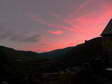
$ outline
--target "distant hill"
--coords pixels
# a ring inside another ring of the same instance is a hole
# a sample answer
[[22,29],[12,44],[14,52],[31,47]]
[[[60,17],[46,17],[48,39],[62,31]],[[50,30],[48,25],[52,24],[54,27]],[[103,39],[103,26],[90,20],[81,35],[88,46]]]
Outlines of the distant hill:
[[51,66],[58,67],[58,69],[63,68],[65,66],[75,65],[82,64],[82,63],[87,61],[91,59],[92,57],[96,57],[97,54],[101,52],[101,49],[100,49],[102,45],[101,44],[101,38],[99,37],[100,38],[96,38],[89,41],[86,41],[86,42],[73,47],[68,47],[63,49],[59,49],[48,52],[43,53],[39,53],[28,51],[24,51],[16,50],[14,49],[1,46],[0,47],[0,51],[1,55],[0,53],[1,58],[7,61],[8,62],[13,63],[11,62],[18,63],[25,63],[36,64],[36,65],[41,63],[42,64],[48,64],[46,65],[47,67],[50,63],[50,69],[53,67]]
[[[51,68],[54,67],[58,67],[58,69],[62,70],[60,69],[65,69],[67,67],[78,66],[83,64],[84,63],[89,63],[89,61],[90,61],[97,58],[97,57],[102,56],[103,52],[102,54],[102,39],[101,37],[97,37],[99,38],[95,38],[87,41],[86,42],[73,47],[65,48],[65,52],[66,51],[65,53],[64,50],[64,49],[56,51],[48,53],[47,54],[45,53],[46,55],[51,56],[49,55],[53,53],[54,54],[55,52],[64,52],[64,53],[59,53],[57,54],[57,53],[56,54],[57,58],[57,59],[55,58],[55,61],[59,62],[58,63],[54,65],[54,63]],[[61,54],[63,55],[59,55],[59,56],[57,55],[60,54]],[[51,55],[52,56],[54,55]],[[55,57],[55,55],[54,56]]]
[[55,60],[57,59],[58,60],[63,58],[73,47],[66,47],[68,48],[59,49],[47,52],[41,53],[39,54],[42,56],[46,56],[48,59]]
[[97,38],[96,38],[89,40],[84,43],[78,45],[72,48],[64,57],[62,61],[66,64],[70,66],[71,65],[78,65],[83,63],[86,62],[90,61],[90,59],[92,59],[96,57],[102,56],[102,39],[103,38],[99,37]]
[[0,46],[0,81],[3,80],[9,80],[9,78],[17,80],[14,78],[18,77],[22,80],[29,75],[34,72],[36,72],[44,70],[43,68],[47,66],[46,64],[46,60],[47,62],[48,60],[42,56],[39,55],[39,53],[37,53],[29,51],[21,51],[6,47],[2,46]]
[[2,74],[0,77],[0,79],[2,75],[3,80],[4,79],[8,79],[6,78],[10,76],[12,77],[16,77],[16,76],[21,78],[24,79],[24,77],[25,77],[31,74],[31,73],[40,72],[45,72],[49,70],[49,66],[51,66],[53,64],[61,64],[58,61],[58,59],[61,59],[65,54],[66,53],[70,50],[71,50],[72,47],[67,48],[63,49],[55,50],[50,52],[42,53],[38,53],[30,51],[22,51],[11,48],[6,47],[2,46],[0,46],[0,74]]
[[[99,38],[95,38],[73,47],[63,48],[65,49],[60,49],[44,53],[39,53],[28,51],[24,51],[16,50],[11,48],[0,46],[0,67],[1,65],[0,74],[1,74],[0,77],[2,79],[9,80],[9,78],[14,79],[21,81],[21,80],[24,81],[26,77],[28,81],[29,79],[27,78],[31,77],[30,80],[37,82],[36,80],[38,80],[42,77],[37,75],[41,74],[39,75],[44,75],[46,76],[45,80],[44,77],[42,80],[46,81],[46,79],[51,78],[51,79],[53,78],[52,75],[60,78],[56,80],[59,82],[58,84],[60,84],[60,81],[72,80],[68,78],[73,76],[73,78],[80,75],[81,74],[83,70],[90,70],[94,71],[95,68],[96,71],[101,70],[101,67],[105,65],[100,65],[100,61],[99,60],[102,60],[103,53],[102,52],[102,37],[97,37]],[[88,76],[82,75],[82,78],[85,78],[84,77],[88,79]],[[86,72],[87,75],[88,73],[92,77],[91,73]],[[59,77],[67,78],[66,80],[64,79],[62,79]],[[55,81],[49,80],[51,81],[55,83]],[[104,61],[101,63],[104,64]],[[42,84],[40,83],[35,83],[38,84]],[[82,80],[84,79],[80,79],[78,80]],[[97,60],[96,60],[98,58],[98,63]],[[96,74],[95,71],[94,73]],[[84,73],[85,75],[85,71]],[[98,73],[97,75],[99,75]],[[91,82],[90,80],[89,82]],[[19,84],[21,84],[20,82]],[[62,84],[64,84],[63,82]],[[100,56],[100,59],[99,58]],[[94,68],[93,67],[94,65]]]
[[19,61],[22,60],[20,61],[24,60],[23,61],[36,60],[34,59],[38,60],[42,58],[42,55],[40,58],[39,53],[34,52],[30,51],[25,51],[15,50],[15,49],[2,46],[0,46],[0,53],[1,53],[8,57],[9,58],[13,58],[17,60],[15,61]]

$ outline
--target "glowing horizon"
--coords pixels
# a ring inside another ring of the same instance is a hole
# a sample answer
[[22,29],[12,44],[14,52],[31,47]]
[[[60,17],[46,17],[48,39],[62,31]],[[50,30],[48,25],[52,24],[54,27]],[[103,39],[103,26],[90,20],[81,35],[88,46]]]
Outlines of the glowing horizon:
[[13,0],[7,1],[1,0],[0,3],[0,13],[0,31],[0,40],[1,40],[0,44],[6,46],[18,49],[34,51],[39,52],[44,52],[56,49],[63,48],[71,46],[74,46],[85,41],[93,38],[99,36],[107,24],[108,22],[112,17],[112,10],[111,12],[112,6],[112,1],[110,0],[61,0],[62,1],[58,0],[54,1],[50,0],[43,1],[45,0],[34,0],[30,1],[24,0]]

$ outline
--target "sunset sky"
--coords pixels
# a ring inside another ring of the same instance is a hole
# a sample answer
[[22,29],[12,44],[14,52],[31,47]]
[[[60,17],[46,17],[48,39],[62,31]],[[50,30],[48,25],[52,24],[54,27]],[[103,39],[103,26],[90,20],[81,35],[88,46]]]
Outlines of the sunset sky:
[[112,17],[112,0],[0,0],[0,45],[9,47],[21,50],[27,50],[39,52],[43,52],[52,50],[60,48],[64,48],[70,46],[74,46],[80,43],[95,37],[99,36],[102,31],[108,22]]

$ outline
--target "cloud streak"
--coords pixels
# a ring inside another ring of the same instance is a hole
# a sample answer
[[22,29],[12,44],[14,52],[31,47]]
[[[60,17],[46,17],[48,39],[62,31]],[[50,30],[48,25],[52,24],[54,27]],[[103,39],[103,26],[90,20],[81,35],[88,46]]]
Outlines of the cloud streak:
[[56,30],[52,31],[54,30],[50,31],[52,30],[48,31],[49,34],[60,35],[61,35],[65,32],[64,31],[60,30]]
[[26,43],[31,43],[38,42],[40,39],[40,35],[36,34],[24,33],[23,32],[18,34],[17,32],[8,31],[4,30],[3,29],[1,33],[0,31],[0,38],[1,40],[5,40],[13,42]]
[[40,39],[39,40],[39,35],[29,35],[31,36],[23,35],[14,35],[10,36],[8,40],[19,42],[30,43],[38,42]]

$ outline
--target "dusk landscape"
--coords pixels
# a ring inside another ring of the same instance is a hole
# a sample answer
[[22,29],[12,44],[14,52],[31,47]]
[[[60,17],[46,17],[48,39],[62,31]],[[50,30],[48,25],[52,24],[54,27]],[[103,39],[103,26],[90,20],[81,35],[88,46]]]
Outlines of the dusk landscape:
[[0,84],[112,84],[112,0],[0,0]]

